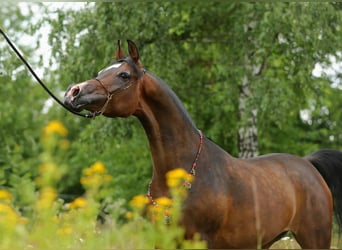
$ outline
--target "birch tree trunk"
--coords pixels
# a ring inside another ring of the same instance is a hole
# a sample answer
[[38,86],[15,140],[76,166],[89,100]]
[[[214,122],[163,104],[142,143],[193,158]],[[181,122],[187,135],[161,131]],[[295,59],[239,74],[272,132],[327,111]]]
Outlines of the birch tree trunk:
[[240,88],[239,107],[239,113],[241,124],[238,133],[239,157],[242,158],[249,158],[257,156],[259,154],[258,149],[258,140],[257,117],[257,109],[250,110],[247,106],[247,102],[251,95],[248,76],[246,74],[243,78],[242,83]]
[[[249,100],[252,96],[250,84],[251,84],[251,78],[255,77],[261,73],[263,65],[257,66],[253,64],[251,58],[254,53],[247,49],[244,56],[245,72],[241,82],[239,100],[239,113],[240,125],[238,133],[239,158],[249,158],[254,157],[259,155],[258,146],[258,137],[257,120],[257,116],[258,110],[254,107],[250,107]],[[257,22],[253,21],[244,26],[244,32],[250,45],[253,45],[253,40],[249,34],[255,26]]]

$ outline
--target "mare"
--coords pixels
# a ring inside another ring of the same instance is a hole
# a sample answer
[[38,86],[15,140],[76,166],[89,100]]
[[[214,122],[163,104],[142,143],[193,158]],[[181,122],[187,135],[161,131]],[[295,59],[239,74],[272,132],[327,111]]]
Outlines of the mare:
[[64,102],[71,109],[75,111],[88,110],[109,117],[126,117],[132,115],[137,117],[145,130],[149,142],[153,164],[153,174],[148,196],[155,198],[169,195],[165,174],[172,169],[182,167],[196,176],[183,206],[183,216],[181,222],[185,229],[185,238],[191,238],[198,232],[207,243],[209,248],[268,248],[290,230],[302,248],[330,248],[334,210],[338,224],[342,226],[342,184],[342,152],[337,150],[323,149],[305,157],[300,157],[288,154],[271,154],[249,159],[234,158],[205,136],[198,130],[175,93],[160,79],[144,69],[140,60],[138,49],[132,41],[128,40],[129,56],[125,56],[119,40],[115,55],[116,62],[101,70],[95,78],[70,86],[66,92]]

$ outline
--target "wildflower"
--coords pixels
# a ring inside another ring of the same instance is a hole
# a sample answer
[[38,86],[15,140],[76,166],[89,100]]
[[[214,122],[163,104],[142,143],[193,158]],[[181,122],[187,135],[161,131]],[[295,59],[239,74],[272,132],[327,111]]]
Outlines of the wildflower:
[[149,206],[148,209],[149,215],[151,220],[154,221],[159,221],[163,219],[164,215],[164,210],[161,206],[155,205],[151,205],[153,206]]
[[109,175],[103,163],[99,162],[95,162],[92,166],[83,170],[83,175],[80,180],[82,185],[87,186],[100,186],[101,184],[110,182],[112,180],[112,176]]
[[43,131],[44,135],[47,135],[58,134],[64,137],[65,136],[68,134],[68,130],[66,129],[62,123],[56,120],[52,120],[54,121],[49,122],[45,127]]
[[149,202],[149,200],[146,196],[142,195],[138,195],[134,197],[133,198],[130,202],[130,205],[135,208],[141,209],[145,207]]
[[0,222],[4,224],[16,224],[19,218],[19,217],[17,213],[13,208],[13,207],[7,204],[1,204],[0,202]]
[[180,168],[175,169],[170,171],[166,174],[167,184],[170,188],[176,187],[183,183],[188,183],[192,182],[193,178],[193,176],[187,173],[184,169]]
[[37,202],[37,206],[42,209],[50,208],[55,200],[56,200],[57,196],[57,194],[56,190],[50,187],[46,187],[41,190],[41,191],[39,199]]
[[86,199],[82,197],[79,197],[77,198],[72,202],[69,204],[69,208],[72,209],[82,208],[86,206],[87,204],[87,203]]
[[98,173],[101,174],[106,173],[106,169],[103,163],[101,162],[95,162],[91,167],[91,168],[94,173]]
[[155,203],[151,206],[148,207],[148,214],[150,218],[153,222],[160,222],[164,221],[168,223],[169,220],[171,215],[171,210],[173,210],[172,205],[173,205],[173,201],[169,198],[165,197],[160,197],[156,199],[155,198]]
[[80,182],[83,186],[88,186],[99,185],[100,183],[100,181],[98,177],[96,176],[88,176],[84,177],[81,177]]
[[107,171],[103,163],[98,161],[99,162],[96,162],[88,168],[84,169],[83,172],[84,175],[89,176],[96,174],[103,174],[107,172]]
[[161,198],[158,198],[155,200],[156,204],[160,205],[158,206],[167,207],[171,207],[172,203],[172,200],[166,197],[159,197]]
[[4,201],[9,202],[7,201],[12,201],[13,197],[12,197],[11,193],[5,190],[0,190],[0,201]]

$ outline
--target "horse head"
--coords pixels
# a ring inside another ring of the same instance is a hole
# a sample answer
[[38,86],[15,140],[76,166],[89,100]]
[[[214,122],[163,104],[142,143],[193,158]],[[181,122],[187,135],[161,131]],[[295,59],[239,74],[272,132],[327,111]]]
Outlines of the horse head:
[[134,113],[138,107],[139,99],[139,84],[145,72],[139,59],[139,53],[136,45],[131,41],[127,39],[129,55],[130,56],[126,57],[120,45],[120,41],[118,41],[115,56],[115,62],[100,71],[96,77],[77,84],[74,84],[68,87],[64,97],[64,101],[65,105],[72,110],[79,112],[85,109],[95,113],[95,115],[100,115],[102,114],[109,117],[126,117]]

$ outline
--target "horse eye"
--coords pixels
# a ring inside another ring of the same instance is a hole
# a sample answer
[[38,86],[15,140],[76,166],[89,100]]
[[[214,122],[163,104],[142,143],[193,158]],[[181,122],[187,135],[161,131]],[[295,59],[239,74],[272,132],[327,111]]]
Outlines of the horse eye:
[[130,76],[129,72],[121,72],[118,74],[118,78],[119,77],[124,80],[128,80]]

